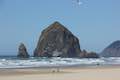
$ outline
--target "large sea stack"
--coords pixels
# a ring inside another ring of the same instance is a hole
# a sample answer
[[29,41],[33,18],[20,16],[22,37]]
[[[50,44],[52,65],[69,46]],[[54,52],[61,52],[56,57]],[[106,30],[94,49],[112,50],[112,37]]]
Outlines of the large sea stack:
[[17,57],[22,58],[28,58],[29,56],[29,55],[25,46],[22,42],[19,46],[18,50],[18,54]]
[[117,41],[116,41],[111,44],[106,48],[102,51],[100,55],[104,57],[120,57],[120,40],[119,40]]
[[39,38],[37,46],[34,52],[34,56],[37,57],[79,57],[80,53],[81,52],[78,38],[71,33],[73,32],[71,32],[64,26],[58,22],[55,22],[49,26],[47,27],[49,28],[44,29],[41,34],[40,38]]

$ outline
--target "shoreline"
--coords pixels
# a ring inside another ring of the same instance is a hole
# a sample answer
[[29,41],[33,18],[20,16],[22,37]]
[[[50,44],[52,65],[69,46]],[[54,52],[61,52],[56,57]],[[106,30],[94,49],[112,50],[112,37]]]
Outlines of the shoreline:
[[77,64],[79,65],[67,65],[63,66],[65,65],[59,66],[46,66],[32,67],[24,67],[20,66],[22,67],[10,68],[0,68],[0,70],[5,69],[9,70],[10,69],[45,69],[58,68],[84,68],[82,69],[87,68],[100,68],[105,67],[103,68],[108,68],[113,67],[111,68],[116,67],[120,67],[120,64],[95,64],[87,65],[83,64],[85,65]]
[[42,74],[49,73],[65,73],[65,72],[67,69],[69,73],[69,69],[78,70],[83,70],[90,69],[88,70],[102,69],[120,69],[120,65],[109,65],[111,66],[107,65],[103,65],[105,66],[99,65],[101,66],[71,66],[57,67],[36,67],[22,68],[1,68],[0,71],[0,77],[4,72],[4,74],[8,74],[10,71],[10,75],[14,74],[15,73],[24,73],[28,74],[26,73],[30,74],[31,73],[32,74],[40,72],[41,74],[44,73]]
[[60,68],[58,72],[57,69],[51,68],[28,68],[24,69],[26,68],[22,69],[0,69],[0,79],[3,80],[120,80],[120,75],[119,77],[120,71],[120,65],[118,66],[102,66],[86,67],[68,67]]

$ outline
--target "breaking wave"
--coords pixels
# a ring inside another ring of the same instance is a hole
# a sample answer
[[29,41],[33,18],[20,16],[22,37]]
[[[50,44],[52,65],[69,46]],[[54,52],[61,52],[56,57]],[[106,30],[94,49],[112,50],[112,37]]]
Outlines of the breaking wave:
[[38,67],[50,67],[65,66],[74,66],[78,65],[82,66],[80,65],[86,65],[84,66],[89,65],[87,66],[92,65],[99,65],[97,64],[102,65],[119,65],[120,63],[120,57],[119,57],[115,58],[117,57],[104,58],[104,57],[96,59],[94,58],[85,59],[87,58],[80,59],[78,58],[59,58],[61,57],[53,58],[44,58],[46,57],[42,58],[37,58],[31,57],[28,59],[20,59],[13,57],[1,57],[0,60],[0,68],[23,68]]

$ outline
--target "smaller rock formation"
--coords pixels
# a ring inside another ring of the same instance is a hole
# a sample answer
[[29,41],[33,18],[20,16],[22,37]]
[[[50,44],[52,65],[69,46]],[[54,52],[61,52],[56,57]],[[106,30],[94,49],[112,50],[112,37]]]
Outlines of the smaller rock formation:
[[89,53],[85,50],[84,50],[80,53],[80,57],[83,58],[99,58],[99,55],[97,53],[93,52],[89,52]]
[[25,46],[23,43],[21,43],[18,49],[18,53],[17,57],[22,58],[28,58],[29,56],[29,55]]
[[100,55],[103,57],[120,57],[120,40],[118,40],[114,42],[107,47],[102,51]]

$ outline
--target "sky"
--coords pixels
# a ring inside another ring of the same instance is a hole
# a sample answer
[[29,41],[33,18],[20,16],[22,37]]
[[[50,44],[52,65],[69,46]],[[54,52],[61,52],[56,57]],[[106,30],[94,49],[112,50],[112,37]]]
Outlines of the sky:
[[98,53],[99,53],[106,47],[114,41],[119,40],[120,40],[120,0],[0,0],[0,55],[16,55],[17,53],[19,44],[22,42],[25,44],[28,50],[29,54],[31,54],[32,55],[35,48],[37,44],[37,42],[41,33],[41,31],[47,27],[55,21],[58,21],[69,29],[74,35],[78,37],[80,42],[80,46],[82,50],[85,49],[88,51],[94,51]]

